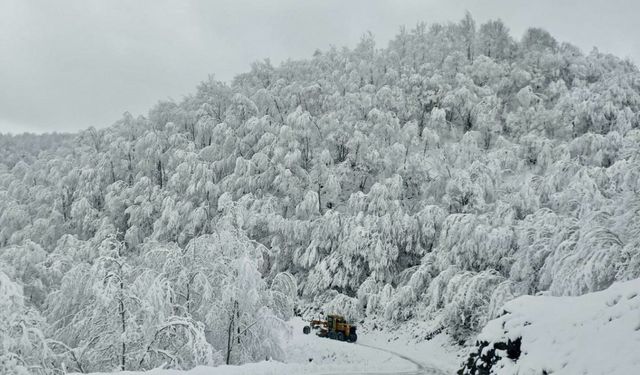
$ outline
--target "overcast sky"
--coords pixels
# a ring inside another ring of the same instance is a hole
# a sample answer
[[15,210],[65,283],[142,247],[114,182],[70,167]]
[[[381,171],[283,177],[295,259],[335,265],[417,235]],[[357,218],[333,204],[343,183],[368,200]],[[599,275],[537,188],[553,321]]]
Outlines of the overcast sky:
[[315,48],[326,49],[329,45],[354,46],[365,31],[373,31],[379,46],[385,45],[397,32],[400,25],[414,26],[418,21],[433,22],[458,21],[468,9],[479,22],[500,17],[518,39],[529,26],[544,27],[560,41],[568,41],[588,52],[594,45],[602,50],[640,62],[640,1],[634,0],[432,0],[387,1],[379,0],[185,1],[149,0],[143,1],[85,0],[63,1],[0,0],[0,132],[33,132],[74,131],[92,126],[99,127],[109,126],[126,111],[136,114],[146,114],[149,108],[160,99],[173,98],[178,100],[184,95],[194,91],[196,84],[211,74],[222,80],[230,80],[235,74],[247,71],[252,61],[268,57],[276,64],[287,58],[303,58],[311,56]]

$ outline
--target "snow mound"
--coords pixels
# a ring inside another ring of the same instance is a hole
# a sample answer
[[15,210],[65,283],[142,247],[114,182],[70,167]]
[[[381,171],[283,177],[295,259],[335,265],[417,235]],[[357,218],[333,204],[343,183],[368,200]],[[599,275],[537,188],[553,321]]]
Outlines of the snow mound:
[[[596,374],[621,375],[640,374],[640,278],[627,282],[614,284],[606,290],[575,297],[525,296],[516,299],[504,305],[505,315],[488,323],[479,336],[479,342],[487,344],[480,354],[486,358],[489,351],[495,348],[494,362],[490,373],[498,375],[527,374],[580,374],[585,375]],[[512,360],[504,348],[516,341],[521,337],[519,358]]]

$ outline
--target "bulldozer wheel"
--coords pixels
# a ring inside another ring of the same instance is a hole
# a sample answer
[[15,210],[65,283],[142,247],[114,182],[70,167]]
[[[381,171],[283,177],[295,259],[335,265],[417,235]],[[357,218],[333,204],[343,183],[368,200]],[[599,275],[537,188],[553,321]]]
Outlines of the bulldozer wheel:
[[348,341],[352,343],[356,342],[357,338],[357,334],[353,333],[349,335],[348,340]]
[[345,341],[345,336],[343,332],[338,332],[336,338],[337,340],[341,341]]
[[309,334],[311,330],[311,327],[309,326],[304,326],[303,329],[303,333],[305,334]]
[[328,338],[331,339],[335,340],[336,338],[336,333],[334,331],[330,331],[328,334]]

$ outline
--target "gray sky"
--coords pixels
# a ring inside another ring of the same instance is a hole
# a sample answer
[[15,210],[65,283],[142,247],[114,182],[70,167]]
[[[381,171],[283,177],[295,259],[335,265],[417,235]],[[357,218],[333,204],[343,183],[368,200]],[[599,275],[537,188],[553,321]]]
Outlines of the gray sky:
[[325,49],[330,45],[354,46],[365,31],[373,31],[379,46],[385,45],[397,32],[400,25],[414,26],[418,21],[435,22],[458,21],[468,9],[479,22],[500,17],[518,39],[529,26],[544,27],[559,40],[574,43],[587,52],[595,45],[602,51],[640,61],[640,21],[640,1],[634,0],[432,0],[384,1],[380,0],[185,1],[151,0],[140,1],[108,0],[35,1],[28,0],[0,0],[0,132],[36,132],[73,131],[91,126],[102,127],[111,125],[125,111],[144,115],[159,99],[177,98],[194,91],[196,84],[211,74],[222,80],[230,80],[235,74],[247,71],[252,61],[269,57],[275,65],[287,58],[310,57],[316,48]]

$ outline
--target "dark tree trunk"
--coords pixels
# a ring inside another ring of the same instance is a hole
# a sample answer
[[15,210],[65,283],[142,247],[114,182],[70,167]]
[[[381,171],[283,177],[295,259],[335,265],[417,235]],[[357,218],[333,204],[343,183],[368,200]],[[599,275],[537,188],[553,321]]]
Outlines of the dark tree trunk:
[[233,305],[233,308],[230,315],[230,319],[227,331],[228,334],[227,343],[226,360],[225,362],[228,366],[230,363],[230,358],[232,350],[233,343],[233,339],[232,337],[234,329],[236,313],[237,308],[238,310],[238,304],[236,300]]
[[158,160],[157,165],[157,170],[156,174],[157,184],[158,186],[159,184],[160,188],[163,188],[163,171],[162,164],[161,160]]
[[126,344],[124,340],[126,329],[125,311],[123,298],[124,292],[124,284],[121,278],[120,285],[121,293],[121,297],[119,302],[121,322],[122,337],[123,337],[121,352],[121,370],[125,372],[126,362],[125,356],[126,350]]

